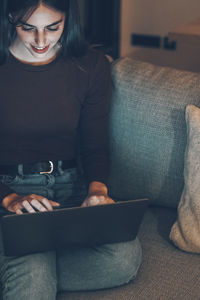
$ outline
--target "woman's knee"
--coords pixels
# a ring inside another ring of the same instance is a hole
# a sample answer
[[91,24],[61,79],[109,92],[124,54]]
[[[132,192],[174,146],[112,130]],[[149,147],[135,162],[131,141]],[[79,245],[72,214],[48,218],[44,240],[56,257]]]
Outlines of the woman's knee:
[[124,243],[108,244],[101,246],[89,248],[80,248],[75,251],[68,251],[59,256],[58,263],[58,289],[61,291],[95,290],[116,287],[127,283],[136,276],[141,262],[142,253],[140,243],[138,239],[134,239],[136,240]]
[[142,260],[142,251],[140,243],[138,238],[135,239],[135,240],[123,243],[121,243],[106,245],[111,252],[110,260],[108,266],[104,269],[108,268],[111,270],[113,270],[112,275],[113,273],[113,286],[122,285],[128,283],[128,282],[136,277]]

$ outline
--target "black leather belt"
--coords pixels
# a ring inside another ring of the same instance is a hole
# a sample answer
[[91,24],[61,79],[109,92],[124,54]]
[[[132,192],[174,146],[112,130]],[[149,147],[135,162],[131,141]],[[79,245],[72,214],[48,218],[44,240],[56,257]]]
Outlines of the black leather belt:
[[[58,171],[58,162],[60,161],[45,161],[47,162],[42,162],[23,164],[21,165],[23,174],[49,174],[54,173]],[[14,176],[18,174],[19,174],[19,164],[15,164],[17,165],[0,165],[0,174],[3,175],[9,175]],[[63,170],[76,167],[76,160],[74,159],[72,160],[63,160],[62,163],[61,169]]]

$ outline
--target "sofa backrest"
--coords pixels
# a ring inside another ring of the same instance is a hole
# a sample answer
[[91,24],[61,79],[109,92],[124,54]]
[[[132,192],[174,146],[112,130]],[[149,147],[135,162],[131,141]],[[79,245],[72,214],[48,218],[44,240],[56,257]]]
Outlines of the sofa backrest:
[[184,181],[183,175],[184,161],[184,153],[187,139],[185,120],[185,108],[187,104],[192,104],[200,106],[200,74],[182,71],[166,67],[162,67],[143,62],[133,60],[130,58],[123,58],[116,61],[112,64],[112,70],[113,86],[111,106],[110,134],[111,162],[111,172],[109,182],[110,193],[113,198],[126,199],[132,199],[144,197],[148,197],[151,203],[171,207],[176,207],[179,201],[183,187]]

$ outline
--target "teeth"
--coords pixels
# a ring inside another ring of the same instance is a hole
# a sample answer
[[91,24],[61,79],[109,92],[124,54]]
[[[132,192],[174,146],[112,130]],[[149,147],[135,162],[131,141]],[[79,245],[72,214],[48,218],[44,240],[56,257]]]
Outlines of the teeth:
[[42,50],[46,48],[47,47],[35,47],[35,46],[33,47],[39,50]]

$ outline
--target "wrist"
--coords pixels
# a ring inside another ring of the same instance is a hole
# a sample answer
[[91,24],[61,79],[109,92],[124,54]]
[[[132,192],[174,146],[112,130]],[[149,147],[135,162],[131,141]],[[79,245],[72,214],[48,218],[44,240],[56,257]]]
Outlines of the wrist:
[[107,186],[103,183],[101,182],[94,181],[89,184],[88,194],[89,196],[94,195],[101,195],[108,196],[108,190]]
[[19,197],[19,195],[15,193],[11,193],[13,194],[10,194],[7,196],[3,198],[2,202],[2,206],[5,208],[7,208],[10,204],[11,203],[15,200],[17,200]]

